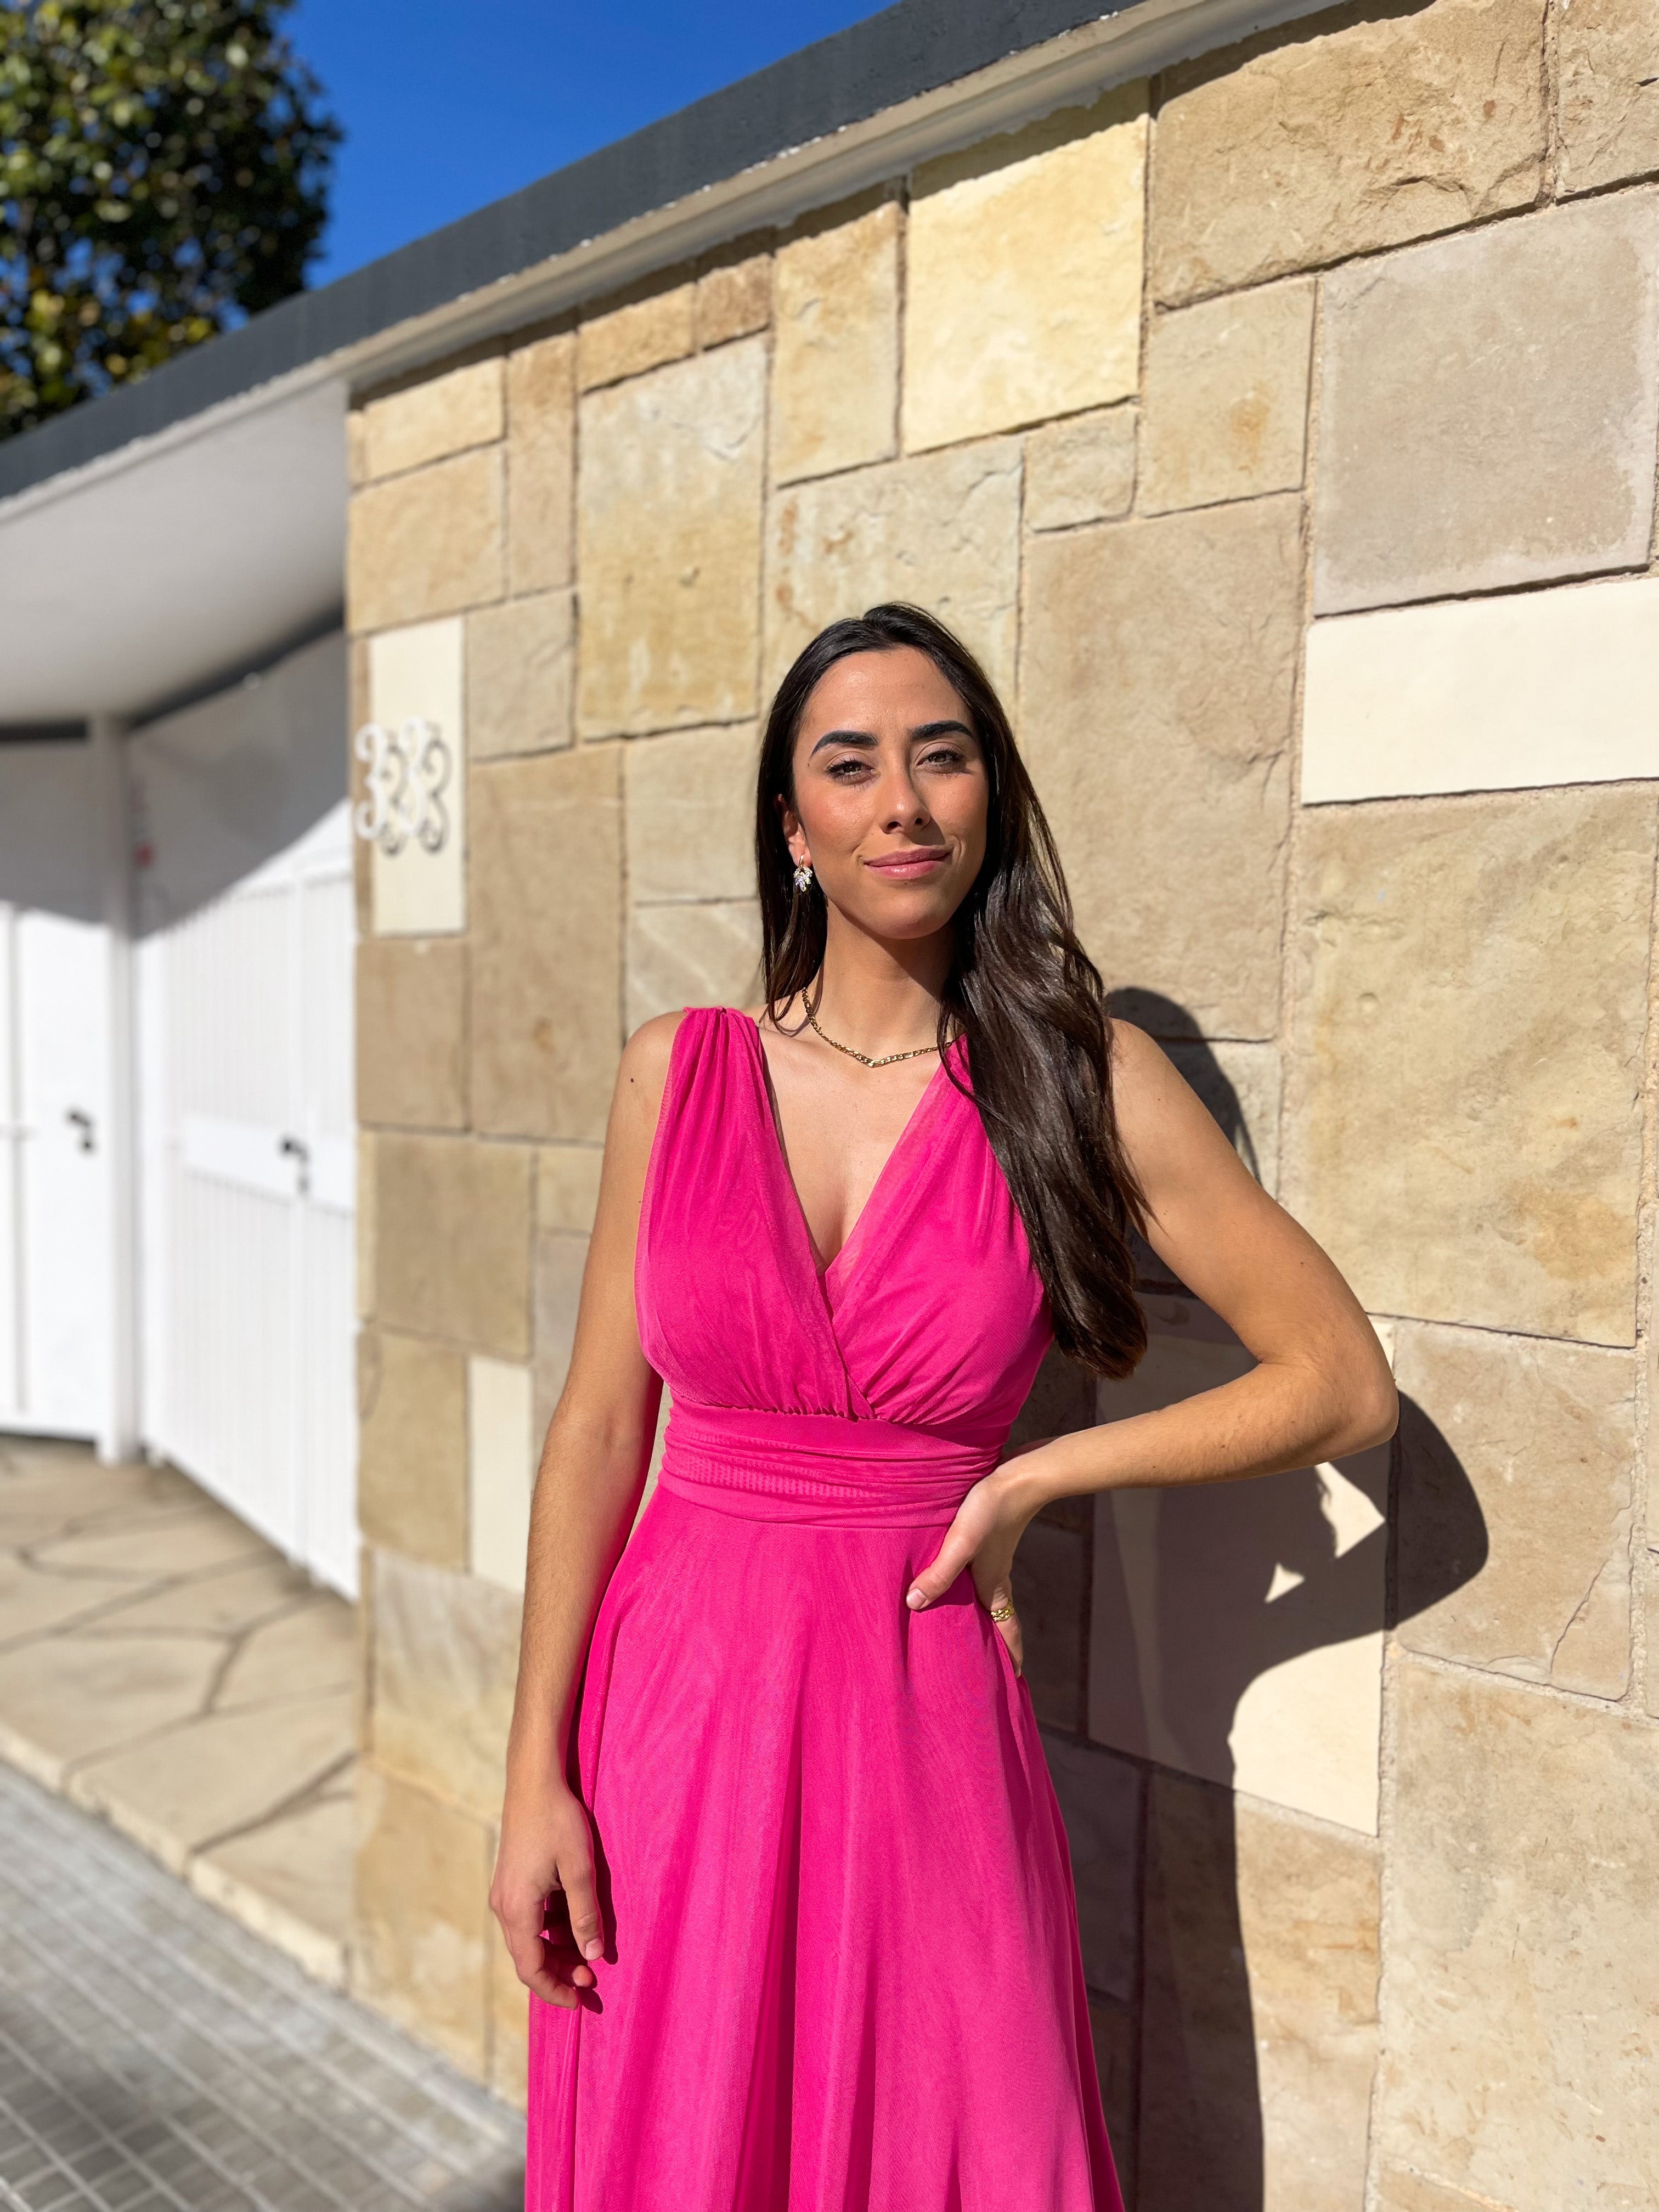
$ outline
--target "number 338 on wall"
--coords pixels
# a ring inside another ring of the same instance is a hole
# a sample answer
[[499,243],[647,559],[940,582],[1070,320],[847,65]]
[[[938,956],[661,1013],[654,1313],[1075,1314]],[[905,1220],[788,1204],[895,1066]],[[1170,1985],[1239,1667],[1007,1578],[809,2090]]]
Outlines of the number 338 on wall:
[[357,836],[377,846],[390,859],[413,842],[430,854],[441,851],[447,839],[451,820],[441,797],[451,775],[451,753],[434,722],[411,717],[394,732],[374,721],[365,725],[354,738],[355,757],[365,765],[368,796],[355,808],[354,824]]

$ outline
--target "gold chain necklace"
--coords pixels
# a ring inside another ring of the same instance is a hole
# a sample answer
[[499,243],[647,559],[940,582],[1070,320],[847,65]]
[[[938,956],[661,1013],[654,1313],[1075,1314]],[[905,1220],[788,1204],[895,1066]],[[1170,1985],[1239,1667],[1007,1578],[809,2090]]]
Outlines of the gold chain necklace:
[[939,1051],[937,1042],[924,1047],[876,1057],[866,1054],[828,1036],[821,1028],[814,1014],[809,1010],[806,1016],[809,1025],[826,1044],[854,1059],[867,1068],[877,1068]]

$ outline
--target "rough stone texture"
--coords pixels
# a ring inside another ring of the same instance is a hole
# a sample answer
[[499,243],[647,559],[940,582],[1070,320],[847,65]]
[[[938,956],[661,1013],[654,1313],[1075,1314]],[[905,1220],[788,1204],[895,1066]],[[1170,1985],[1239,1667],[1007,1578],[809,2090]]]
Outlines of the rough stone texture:
[[[1083,936],[1111,983],[1174,1000],[1201,1034],[1264,1039],[1277,1028],[1291,701],[1303,628],[1299,501],[1288,496],[1034,539],[1029,550],[1019,721],[1024,749],[1061,847]],[[1179,896],[1142,896],[1152,885],[1179,886]]]
[[1412,1409],[1402,1425],[1398,1527],[1399,1639],[1411,1649],[1528,1680],[1616,1699],[1628,1686],[1631,1650],[1631,1544],[1635,1449],[1634,1363],[1628,1354],[1528,1339],[1410,1326],[1399,1332],[1395,1377]]
[[483,1133],[595,1140],[604,1135],[619,1046],[617,1030],[621,842],[620,763],[614,748],[478,767],[471,776],[472,940],[470,1033],[473,1124]]
[[1145,173],[1148,128],[1145,84],[1117,87],[1086,110],[1069,109],[922,167],[912,180],[906,275],[902,434],[908,452],[951,443],[1123,398],[1138,383],[1144,255]]
[[1152,165],[1150,260],[1155,297],[1167,303],[1381,249],[1533,202],[1540,184],[1546,136],[1542,65],[1543,0],[1434,0],[1432,4],[1366,19],[1358,8],[1283,27],[1171,70],[1164,77]]
[[516,1674],[521,1604],[516,1595],[475,1575],[448,1572],[382,1553],[376,1559],[371,1669],[374,1689],[368,1748],[376,1766],[490,1823],[499,1819],[505,1782],[505,1748]]
[[1282,1062],[1278,1046],[1267,1043],[1171,1041],[1165,1047],[1173,1063],[1206,1104],[1256,1179],[1271,1193],[1277,1193]]
[[491,1832],[483,1823],[388,1777],[359,1769],[351,1990],[478,2079],[486,2073],[489,1926],[486,1907],[491,1864]]
[[537,1156],[536,1217],[538,1230],[567,1231],[585,1236],[592,1228],[597,1204],[603,1155],[598,1147],[544,1146]]
[[454,938],[422,939],[369,938],[359,939],[356,950],[356,1038],[357,1115],[362,1123],[432,1128],[458,1128],[465,1125],[466,1110],[464,1048],[467,954],[464,941]]
[[582,617],[578,719],[582,735],[632,732],[744,718],[754,712],[766,362],[763,340],[748,338],[582,400],[579,529]]
[[1315,289],[1312,280],[1298,279],[1162,315],[1152,323],[1147,349],[1139,498],[1140,511],[1153,514],[1297,488],[1303,481]]
[[375,1142],[379,1315],[386,1326],[447,1338],[507,1359],[526,1358],[529,1348],[529,1265],[532,1153],[528,1147],[461,1139],[386,1134]]
[[555,591],[508,602],[474,613],[467,618],[465,653],[468,750],[472,759],[536,752],[568,746],[572,739],[572,701],[575,654],[575,596],[568,591]]
[[1560,188],[1565,192],[1585,191],[1659,169],[1659,0],[1575,0],[1559,15],[1558,45]]
[[468,1363],[469,1496],[469,1563],[471,1573],[521,1595],[526,1579],[532,1492],[537,1455],[533,1430],[532,1376],[529,1365],[472,1355]]
[[469,447],[493,442],[503,434],[502,367],[499,357],[491,357],[424,380],[371,402],[362,412],[365,477],[377,477],[406,471]]
[[1495,2200],[1484,2197],[1477,2197],[1429,2179],[1402,2166],[1385,2165],[1380,2172],[1376,2200],[1377,2212],[1511,2212],[1511,2208],[1498,2205]]
[[360,1427],[357,1481],[359,1522],[364,1540],[436,1565],[459,1568],[465,1565],[467,1536],[465,1364],[463,1355],[447,1346],[386,1330],[365,1329],[358,1339]]
[[374,1133],[359,1129],[356,1148],[356,1310],[360,1317],[371,1317],[378,1309],[378,1179]]
[[565,1383],[574,1340],[582,1280],[589,1243],[588,1234],[543,1229],[536,1239],[533,1285],[535,1346],[532,1425],[538,1445],[543,1440]]
[[750,898],[755,894],[754,823],[757,732],[751,725],[669,735],[627,748],[625,757],[627,863],[629,893],[637,901]]
[[1655,845],[1654,805],[1639,789],[1607,787],[1310,811],[1304,816],[1298,951],[1300,1026],[1288,1064],[1286,1204],[1335,1257],[1368,1310],[1621,1344],[1633,1340],[1640,1069]]
[[773,369],[770,466],[775,482],[785,482],[878,461],[895,453],[897,400],[900,209],[888,201],[857,218],[793,240],[779,252],[776,267],[776,330]]
[[1396,1669],[1397,1771],[1383,1952],[1383,2062],[1376,2131],[1383,2157],[1522,2212],[1553,2212],[1570,2203],[1634,2209],[1659,2200],[1659,2137],[1652,2125],[1652,2078],[1659,2020],[1651,1964],[1659,1939],[1659,1863],[1653,1849],[1654,1805],[1659,1802],[1659,1729],[1641,1718],[1567,1702],[1543,1691],[1404,1660]]
[[769,692],[799,651],[826,623],[890,598],[926,605],[963,636],[1006,697],[1012,696],[1018,617],[1021,452],[1018,441],[1002,440],[887,465],[799,487],[773,497],[769,514],[765,656]]
[[1024,520],[1027,528],[1038,531],[1071,527],[1127,514],[1134,495],[1137,414],[1133,406],[1121,406],[1060,420],[1032,433],[1026,441]]
[[1659,420],[1659,364],[1651,335],[1659,314],[1659,193],[1643,192],[1562,207],[1336,272],[1324,282],[1319,447],[1314,501],[1315,596],[1322,612],[1495,588],[1646,562],[1654,512],[1654,450]]
[[[307,1600],[252,1627],[241,1637],[216,1691],[216,1711],[299,1700],[309,1701],[353,1689],[356,1681],[357,1621],[356,1607],[333,1593],[313,1589]],[[349,1732],[345,1748],[352,1748]]]
[[574,470],[575,424],[575,337],[568,334],[540,340],[514,351],[507,362],[507,501],[508,588],[515,594],[566,586],[572,580]]
[[696,344],[706,349],[767,328],[772,314],[772,266],[769,256],[760,254],[708,270],[696,283],[694,319]]
[[758,903],[752,899],[714,903],[648,905],[635,908],[629,917],[626,1020],[629,1031],[655,1014],[690,1006],[751,1004],[757,990],[760,938]]
[[500,599],[503,586],[502,471],[501,450],[491,447],[465,453],[398,477],[369,485],[352,495],[348,514],[346,574],[347,619],[354,632],[373,631],[457,612]]
[[1646,1564],[1646,1586],[1644,1608],[1646,1659],[1644,1698],[1645,1710],[1650,1714],[1659,1718],[1659,1560],[1650,1555]]
[[103,1638],[74,1629],[53,1638],[48,1668],[36,1641],[15,1646],[0,1657],[0,1741],[6,1755],[49,1788],[62,1789],[67,1768],[78,1761],[122,1747],[138,1736],[184,1723],[202,1709],[223,1655],[220,1646],[198,1636],[147,1634],[129,1638]]
[[577,381],[583,392],[678,359],[690,351],[694,343],[694,286],[683,284],[618,307],[582,324],[578,332]]

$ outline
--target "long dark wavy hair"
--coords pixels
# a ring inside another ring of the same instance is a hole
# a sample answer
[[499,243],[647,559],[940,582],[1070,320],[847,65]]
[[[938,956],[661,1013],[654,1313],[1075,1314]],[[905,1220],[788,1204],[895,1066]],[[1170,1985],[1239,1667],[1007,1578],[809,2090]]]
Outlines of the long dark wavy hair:
[[775,1022],[793,999],[816,1009],[827,937],[827,907],[819,887],[797,893],[779,802],[794,811],[793,757],[796,736],[811,693],[831,665],[851,654],[911,647],[927,655],[960,696],[983,753],[989,781],[988,843],[979,876],[954,916],[955,956],[939,1009],[939,1049],[958,1034],[966,1040],[972,1097],[1022,1218],[1062,1352],[1114,1378],[1129,1373],[1147,1346],[1128,1234],[1144,1226],[1145,1200],[1120,1139],[1115,1115],[1104,984],[1074,932],[1072,906],[1053,837],[998,695],[974,655],[942,623],[915,605],[889,602],[827,626],[801,653],[783,679],[769,711],[757,768],[757,851],[765,998]]

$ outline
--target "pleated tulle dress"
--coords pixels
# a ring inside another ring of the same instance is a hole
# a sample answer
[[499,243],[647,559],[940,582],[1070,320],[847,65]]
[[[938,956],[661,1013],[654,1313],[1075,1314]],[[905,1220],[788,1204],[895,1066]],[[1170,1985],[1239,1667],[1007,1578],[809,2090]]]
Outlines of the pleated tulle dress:
[[971,1484],[994,1465],[1051,1336],[1019,1216],[971,1101],[938,1068],[842,1251],[820,1269],[777,1137],[757,1029],[732,1009],[690,1011],[677,1032],[644,1193],[635,1273],[641,1339],[673,1401],[659,1483],[601,1601],[580,1697],[574,1758],[595,1833],[608,1950],[579,2009],[531,2004],[528,2212],[1121,2212],[1094,2069],[1067,1849],[1028,1692],[967,1575],[919,1614],[903,1602]]

